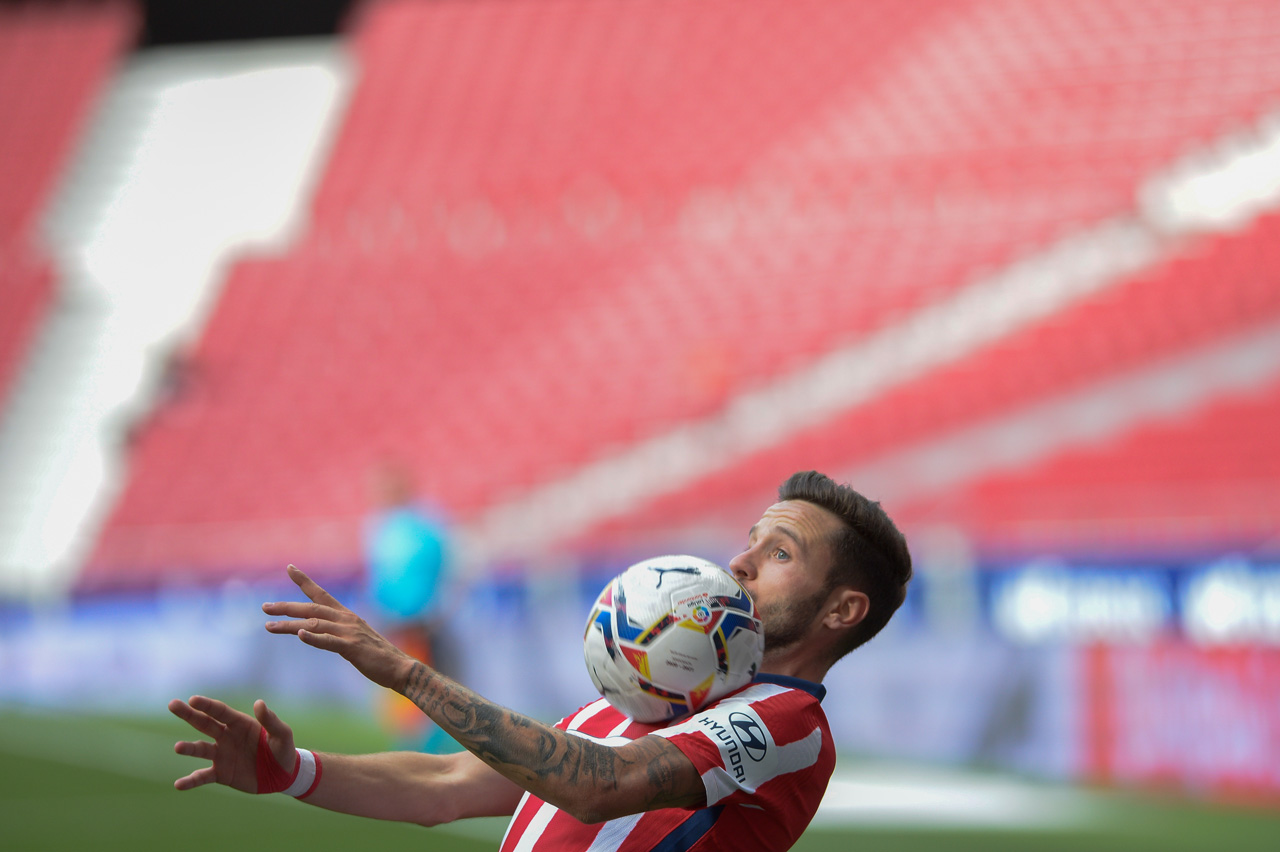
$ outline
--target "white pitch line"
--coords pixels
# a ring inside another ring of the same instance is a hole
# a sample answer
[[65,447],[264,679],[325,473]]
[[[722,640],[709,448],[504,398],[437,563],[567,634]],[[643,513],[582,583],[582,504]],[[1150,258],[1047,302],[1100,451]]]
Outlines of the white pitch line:
[[961,771],[850,762],[849,766],[837,769],[812,824],[818,828],[856,825],[903,826],[925,829],[969,828],[1058,828],[1096,822],[1105,806],[1098,798],[1080,790],[1042,785],[1014,778],[989,776]]

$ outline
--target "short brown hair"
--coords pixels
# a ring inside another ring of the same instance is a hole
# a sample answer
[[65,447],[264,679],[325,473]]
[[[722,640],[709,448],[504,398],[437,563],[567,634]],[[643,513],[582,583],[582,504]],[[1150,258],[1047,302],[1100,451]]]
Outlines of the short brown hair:
[[903,602],[912,573],[912,562],[905,538],[878,502],[872,501],[849,486],[838,483],[816,470],[793,473],[779,488],[778,497],[780,501],[798,500],[815,504],[841,519],[843,529],[832,543],[834,558],[826,579],[828,593],[843,585],[865,593],[871,602],[866,616],[851,632],[848,639],[837,648],[836,660],[868,641],[880,631]]

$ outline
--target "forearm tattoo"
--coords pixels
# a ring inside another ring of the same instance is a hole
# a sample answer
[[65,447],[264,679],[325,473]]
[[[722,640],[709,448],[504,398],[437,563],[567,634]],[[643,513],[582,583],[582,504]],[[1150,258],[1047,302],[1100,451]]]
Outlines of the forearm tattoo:
[[632,765],[644,765],[648,788],[642,793],[641,809],[692,804],[702,792],[700,779],[694,786],[677,771],[679,756],[673,754],[664,741],[651,738],[634,741],[629,757],[616,749],[570,734],[499,706],[418,662],[410,674],[402,693],[465,747],[501,773],[542,798],[554,803],[558,793],[571,796],[576,789],[580,794],[583,784],[614,790],[620,789],[620,776]]

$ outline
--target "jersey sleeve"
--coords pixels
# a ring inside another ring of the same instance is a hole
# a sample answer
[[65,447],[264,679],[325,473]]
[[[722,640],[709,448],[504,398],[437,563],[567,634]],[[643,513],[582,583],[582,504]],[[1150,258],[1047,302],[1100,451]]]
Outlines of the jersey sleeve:
[[801,691],[761,685],[750,687],[715,704],[680,723],[652,733],[668,739],[694,763],[705,785],[708,807],[733,798],[752,797],[771,780],[815,766],[826,749],[831,750],[825,717],[817,701]]

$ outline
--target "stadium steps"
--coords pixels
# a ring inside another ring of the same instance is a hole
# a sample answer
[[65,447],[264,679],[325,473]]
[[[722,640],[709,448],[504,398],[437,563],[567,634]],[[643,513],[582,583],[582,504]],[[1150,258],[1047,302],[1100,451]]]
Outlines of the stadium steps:
[[0,423],[0,567],[0,594],[24,597],[67,587],[89,542],[64,535],[50,525],[51,507],[57,507],[63,515],[83,516],[100,490],[105,472],[102,459],[110,457],[91,434],[69,443],[64,433],[76,425],[95,422],[102,391],[95,358],[104,333],[101,306],[77,305],[61,299],[46,315]]

